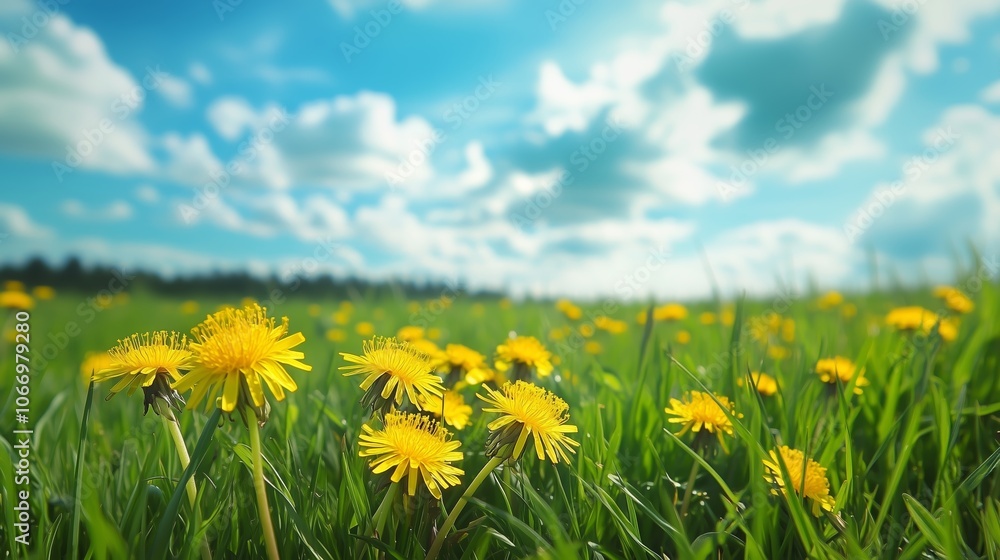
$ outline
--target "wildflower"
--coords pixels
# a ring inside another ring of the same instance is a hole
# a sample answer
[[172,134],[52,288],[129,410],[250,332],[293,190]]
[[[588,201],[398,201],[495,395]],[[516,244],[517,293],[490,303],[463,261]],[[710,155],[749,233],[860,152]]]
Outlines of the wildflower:
[[346,334],[343,329],[335,328],[331,328],[326,331],[325,336],[326,339],[331,342],[343,342],[346,338]]
[[623,321],[607,317],[608,316],[599,316],[594,319],[594,326],[611,334],[619,334],[624,333],[627,329],[627,323]]
[[852,318],[857,315],[857,306],[852,303],[846,303],[841,308],[841,316],[845,318]]
[[0,308],[4,308],[28,310],[34,308],[34,299],[29,295],[21,291],[11,290],[0,292]]
[[820,297],[817,302],[818,307],[823,310],[831,309],[839,306],[843,303],[844,299],[842,294],[836,291],[829,291]]
[[[771,396],[776,394],[778,387],[777,380],[773,377],[765,373],[757,372],[752,372],[750,374],[753,385],[762,396]],[[737,381],[739,386],[744,386],[744,379],[740,377]]]
[[599,341],[590,340],[585,343],[584,348],[584,352],[591,355],[598,355],[604,352],[604,348]]
[[414,405],[420,406],[418,396],[441,396],[444,389],[440,377],[432,372],[433,368],[427,356],[410,345],[394,338],[376,337],[363,343],[363,356],[341,353],[343,359],[351,364],[339,368],[346,376],[365,375],[360,387],[367,392],[362,399],[362,405],[375,411],[387,412],[394,404],[398,407],[402,405],[404,393]]
[[466,346],[459,344],[448,344],[444,350],[446,364],[449,368],[451,377],[456,377],[469,385],[473,385],[494,379],[495,374],[488,366],[484,355]]
[[439,348],[437,344],[428,339],[419,339],[408,342],[410,347],[426,355],[430,361],[432,369],[436,370],[445,366],[447,362],[447,356],[445,352]]
[[585,338],[590,338],[596,333],[595,328],[593,324],[589,323],[583,323],[578,328],[579,333]]
[[[830,494],[830,484],[826,474],[826,469],[817,462],[811,459],[806,460],[802,451],[792,449],[787,446],[780,446],[779,451],[782,459],[779,463],[778,455],[774,450],[770,451],[770,461],[764,459],[763,463],[768,472],[764,475],[766,480],[778,486],[786,497],[789,484],[798,494],[812,501],[811,511],[814,516],[819,516],[821,509],[832,512],[836,505],[835,500]],[[786,482],[782,473],[781,464],[783,462],[789,478]],[[778,494],[776,489],[771,493]]]
[[963,314],[971,312],[974,308],[974,305],[970,298],[961,291],[953,287],[947,286],[939,286],[934,289],[934,296],[944,301],[945,305],[953,312]]
[[734,310],[730,307],[725,307],[722,311],[720,315],[720,323],[725,326],[732,326],[735,321],[735,314]]
[[790,318],[783,318],[781,325],[781,337],[784,342],[789,343],[793,342],[795,338],[796,324],[794,320]]
[[676,321],[684,319],[688,316],[688,310],[682,305],[675,303],[670,303],[655,308],[653,312],[653,317],[655,321]]
[[193,300],[186,300],[181,304],[180,309],[181,313],[186,315],[195,313],[199,310],[199,305],[197,301]]
[[346,326],[350,321],[351,317],[351,313],[342,309],[333,313],[331,317],[333,319],[334,323],[340,326]]
[[192,367],[192,357],[186,337],[175,332],[158,331],[150,333],[134,334],[125,339],[119,340],[117,345],[108,351],[108,361],[102,369],[92,372],[92,380],[96,382],[121,378],[110,390],[110,397],[127,388],[129,396],[140,387],[144,390],[144,414],[152,406],[155,413],[170,418],[174,418],[168,407],[180,410],[180,405],[184,403],[178,392],[170,387],[170,381],[181,379],[182,371]]
[[8,280],[4,282],[3,290],[8,291],[18,291],[22,292],[25,290],[25,286],[22,282],[15,280]]
[[286,364],[305,371],[311,371],[312,367],[300,361],[304,356],[303,352],[291,350],[306,340],[302,333],[288,334],[288,318],[283,316],[281,323],[276,325],[275,319],[266,317],[266,309],[254,303],[241,309],[225,309],[208,316],[202,323],[192,329],[195,342],[189,344],[194,364],[189,372],[173,384],[174,390],[183,391],[194,388],[187,408],[194,408],[207,396],[209,409],[215,402],[215,398],[221,392],[221,409],[225,412],[233,412],[239,403],[243,414],[243,406],[252,406],[259,422],[265,422],[269,408],[262,386],[262,380],[279,402],[285,398],[285,390],[296,391],[298,386],[285,369]]
[[463,470],[450,464],[462,459],[463,455],[458,449],[461,445],[460,441],[450,439],[450,433],[437,422],[421,414],[393,412],[385,415],[383,428],[377,431],[367,424],[362,426],[363,433],[359,437],[360,457],[373,457],[370,463],[373,473],[378,474],[392,470],[391,481],[398,482],[407,476],[407,494],[415,495],[418,483],[422,480],[433,497],[440,499],[442,495],[441,490],[460,483],[459,476],[464,474]]
[[472,407],[465,403],[464,397],[459,393],[455,391],[445,391],[442,396],[423,396],[421,402],[421,408],[426,411],[430,412],[439,418],[443,418],[444,422],[458,430],[462,430],[469,424],[472,411]]
[[953,320],[942,320],[937,314],[918,306],[910,306],[892,309],[884,321],[898,330],[908,334],[919,332],[925,335],[930,334],[935,328],[944,341],[953,341],[957,336],[957,322]]
[[87,352],[80,366],[80,372],[82,380],[85,385],[90,384],[93,373],[109,368],[112,362],[112,358],[108,352]]
[[566,434],[577,433],[577,426],[569,424],[568,404],[562,399],[545,389],[527,381],[506,382],[498,391],[485,386],[486,396],[476,395],[488,405],[482,411],[501,414],[499,418],[488,424],[487,455],[491,457],[501,457],[516,461],[522,456],[529,435],[533,436],[534,448],[540,461],[547,457],[554,463],[564,460],[568,465],[570,461],[566,451],[574,453],[578,443]]
[[434,327],[427,329],[426,335],[428,339],[432,340],[436,340],[440,339],[441,335],[441,329]]
[[368,337],[373,335],[375,331],[374,325],[370,322],[365,321],[355,324],[355,330],[357,334],[363,337]]
[[714,398],[707,393],[696,391],[690,391],[684,397],[684,401],[674,398],[670,399],[670,408],[666,408],[665,412],[672,416],[667,422],[683,424],[682,429],[676,434],[680,437],[690,430],[697,435],[701,435],[703,429],[710,433],[715,433],[723,450],[728,452],[724,440],[723,433],[732,436],[734,432],[730,417],[723,408],[728,409],[731,414],[735,415],[735,408],[727,397],[718,395]]
[[702,325],[706,325],[706,326],[715,324],[717,320],[715,313],[709,312],[704,312],[699,315],[699,321]]
[[675,339],[679,344],[684,345],[688,344],[691,340],[691,334],[686,330],[681,330],[676,333]]
[[556,302],[556,308],[564,314],[569,320],[579,320],[583,314],[582,309],[574,304],[570,301],[565,299],[561,299]]
[[505,298],[500,299],[498,303],[498,307],[503,310],[511,309],[512,303],[510,299],[505,297]]
[[495,366],[498,371],[503,372],[513,369],[515,379],[525,379],[532,368],[541,378],[552,374],[553,366],[551,362],[552,355],[535,337],[527,336],[508,338],[505,343],[498,346],[496,352]]
[[[854,363],[850,359],[840,356],[836,356],[832,358],[820,359],[815,366],[815,371],[823,382],[834,385],[839,381],[846,385],[855,377],[856,367]],[[857,371],[857,378],[855,382],[854,394],[862,394],[862,387],[869,385],[868,381],[864,376],[864,370]]]
[[396,337],[400,340],[409,342],[420,339],[425,338],[425,329],[422,327],[409,325],[398,329]]
[[55,299],[56,292],[52,287],[43,285],[41,286],[36,286],[32,291],[33,296],[38,300],[42,300],[42,301]]
[[778,345],[772,345],[767,347],[767,355],[771,358],[778,361],[786,359],[790,354],[790,350],[786,347]]

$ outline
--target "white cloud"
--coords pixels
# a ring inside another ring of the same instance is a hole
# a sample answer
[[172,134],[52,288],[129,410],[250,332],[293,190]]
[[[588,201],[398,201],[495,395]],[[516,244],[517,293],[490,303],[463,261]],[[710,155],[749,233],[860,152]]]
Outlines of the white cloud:
[[148,184],[141,184],[136,189],[136,198],[141,201],[150,204],[156,203],[160,201],[160,195],[156,188]]
[[996,104],[1000,103],[1000,79],[987,87],[980,93],[980,99],[986,103]]
[[60,206],[62,213],[68,216],[89,221],[98,221],[105,222],[124,221],[130,219],[133,215],[133,210],[130,204],[125,201],[119,200],[113,201],[104,207],[89,207],[85,204],[75,199],[67,199],[62,202]]
[[734,14],[733,23],[738,34],[742,37],[750,39],[775,39],[801,32],[811,27],[832,24],[840,17],[844,4],[844,0],[820,0],[806,3],[796,0],[766,0],[759,2],[751,2],[747,0],[732,0],[723,5],[723,9],[728,9]]
[[[284,188],[294,185],[318,186],[352,190],[363,190],[389,186],[385,175],[419,149],[419,143],[433,137],[433,128],[421,117],[398,118],[394,99],[385,94],[364,91],[352,96],[343,95],[327,100],[318,100],[302,105],[297,112],[289,115],[287,125],[274,128],[273,142],[260,145],[257,157],[253,163],[255,176],[271,188]],[[254,129],[274,124],[280,110],[273,106],[255,111],[243,100],[236,98],[222,98],[209,108],[209,118],[220,135],[232,139],[246,129]],[[416,168],[412,178],[419,183],[432,175],[433,169],[428,162]]]
[[185,185],[201,186],[208,183],[223,170],[223,163],[214,155],[206,138],[199,133],[184,137],[177,133],[166,133],[159,141],[166,154],[166,159],[161,168],[161,174],[169,179]]
[[212,75],[209,69],[202,62],[194,62],[189,66],[188,75],[196,82],[203,85],[209,85],[212,81]]
[[[148,171],[154,167],[146,148],[146,137],[139,126],[129,121],[141,105],[141,101],[130,107],[122,106],[123,98],[140,87],[130,74],[110,60],[99,37],[88,29],[75,26],[63,13],[55,13],[33,38],[17,43],[16,47],[8,40],[0,44],[0,113],[0,150],[63,162],[69,150],[84,142],[96,146],[91,153],[82,159],[82,167],[117,173]],[[20,18],[31,13],[10,9],[1,16],[3,27],[20,29]],[[115,130],[99,135],[95,133],[104,121],[111,123]],[[31,3],[20,8],[31,9]]]
[[4,224],[0,233],[0,243],[4,243],[4,237],[9,234],[21,238],[33,238],[42,239],[50,237],[54,234],[51,229],[40,225],[34,222],[24,208],[11,204],[0,203],[0,223]]
[[191,84],[182,79],[172,75],[166,74],[162,78],[157,90],[170,104],[176,107],[185,108],[190,106],[193,100]]

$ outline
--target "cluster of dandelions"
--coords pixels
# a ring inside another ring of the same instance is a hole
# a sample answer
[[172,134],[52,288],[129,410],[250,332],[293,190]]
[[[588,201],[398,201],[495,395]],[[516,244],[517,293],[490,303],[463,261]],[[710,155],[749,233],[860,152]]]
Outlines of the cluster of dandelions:
[[[264,483],[259,428],[268,420],[270,405],[264,390],[265,385],[276,401],[282,401],[287,393],[297,390],[297,384],[287,371],[286,365],[309,372],[312,367],[302,362],[304,354],[293,349],[306,340],[302,333],[288,334],[288,318],[283,318],[280,323],[267,315],[266,309],[255,303],[249,303],[240,309],[226,308],[210,315],[191,330],[191,337],[170,331],[157,331],[134,334],[118,341],[117,345],[109,350],[101,368],[91,372],[94,382],[115,380],[108,398],[126,389],[129,396],[141,387],[144,394],[144,413],[152,408],[161,418],[176,447],[182,468],[187,468],[190,460],[176,414],[185,403],[184,393],[190,392],[185,407],[192,410],[204,400],[208,409],[216,408],[225,413],[239,412],[248,428],[253,456],[253,479],[267,552],[272,560],[278,558],[277,542],[271,522]],[[192,477],[185,488],[191,505],[196,506],[197,486]],[[207,541],[200,542],[202,559],[211,558]]]
[[[342,352],[344,376],[361,376],[362,404],[372,418],[360,428],[359,455],[368,459],[373,475],[389,474],[389,484],[368,528],[368,535],[384,539],[393,532],[385,527],[397,496],[402,492],[406,499],[442,500],[444,489],[460,485],[464,470],[455,465],[462,459],[461,444],[443,424],[461,429],[468,425],[474,409],[462,398],[461,390],[479,387],[485,392],[475,394],[484,404],[483,412],[499,415],[489,423],[484,453],[490,459],[467,487],[437,531],[427,552],[427,559],[436,558],[464,506],[489,474],[505,461],[515,464],[530,447],[539,460],[568,463],[578,443],[570,437],[578,428],[569,423],[569,406],[565,401],[548,390],[531,382],[532,376],[547,377],[553,372],[552,356],[535,337],[512,337],[497,347],[492,369],[482,354],[461,344],[449,344],[442,350],[415,327],[405,327],[398,338],[375,337],[363,343],[361,355]],[[427,495],[418,491],[426,487]]]

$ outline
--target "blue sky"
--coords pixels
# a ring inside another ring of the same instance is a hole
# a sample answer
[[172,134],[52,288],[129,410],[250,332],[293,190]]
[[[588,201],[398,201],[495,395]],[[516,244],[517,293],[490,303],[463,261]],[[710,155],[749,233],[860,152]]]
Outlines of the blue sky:
[[302,2],[293,8],[262,2],[92,3],[39,4],[15,0],[0,9],[0,172],[6,180],[0,204],[0,262],[18,262],[37,254],[56,262],[77,254],[86,262],[145,268],[171,274],[245,268],[260,274],[336,273],[381,278],[440,279],[534,295],[694,298],[710,294],[706,260],[723,292],[765,293],[780,285],[854,288],[866,285],[871,254],[905,281],[947,280],[954,270],[954,254],[971,241],[989,256],[1000,247],[1000,0],[850,1],[730,0],[611,3],[593,0],[464,2],[440,0]]

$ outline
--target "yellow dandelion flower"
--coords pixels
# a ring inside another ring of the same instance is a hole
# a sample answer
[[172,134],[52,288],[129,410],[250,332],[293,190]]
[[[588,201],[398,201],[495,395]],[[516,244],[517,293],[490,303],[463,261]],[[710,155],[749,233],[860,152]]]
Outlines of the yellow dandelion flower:
[[469,424],[471,415],[473,411],[472,407],[465,403],[464,397],[459,393],[455,391],[445,391],[442,396],[423,396],[421,406],[423,410],[430,412],[440,419],[443,415],[444,422],[458,430],[462,430]]
[[338,304],[339,309],[347,313],[353,312],[354,307],[353,303],[348,300],[343,300]]
[[552,355],[537,338],[529,336],[519,336],[514,338],[509,338],[505,343],[498,346],[496,350],[495,366],[498,371],[505,372],[512,369],[516,379],[525,379],[533,367],[539,377],[546,377],[552,373],[553,367],[551,361]]
[[54,299],[56,294],[55,290],[49,286],[41,285],[43,286],[36,286],[32,291],[32,295],[38,300],[46,301]]
[[735,311],[730,307],[726,307],[728,308],[724,308],[720,315],[720,323],[725,326],[732,326],[735,321]]
[[345,376],[364,375],[360,388],[366,392],[361,402],[364,407],[385,412],[395,405],[402,405],[404,393],[414,405],[420,406],[419,396],[441,396],[444,390],[440,376],[434,374],[432,364],[427,356],[409,344],[394,338],[375,337],[363,343],[363,355],[340,353],[344,360],[352,364],[339,367]]
[[410,301],[407,305],[407,309],[410,314],[414,314],[419,312],[421,308],[421,304],[416,301]]
[[428,339],[419,339],[408,342],[410,347],[426,355],[430,361],[432,369],[436,370],[445,366],[447,362],[447,356],[444,350],[440,349],[436,343]]
[[187,300],[182,303],[180,307],[181,313],[186,315],[191,314],[197,313],[199,309],[199,305],[197,301],[193,300]]
[[[715,395],[715,399],[707,393],[691,390],[682,399],[670,398],[670,407],[665,409],[666,414],[673,416],[667,420],[671,423],[682,424],[682,428],[676,435],[681,436],[690,431],[697,435],[701,434],[703,429],[710,433],[715,433],[723,450],[728,452],[724,439],[724,434],[732,436],[734,431],[730,416],[725,413],[724,406],[732,414],[736,415],[734,406],[726,396]],[[737,417],[743,417],[740,413]]]
[[623,321],[610,318],[606,316],[599,316],[594,319],[594,326],[611,334],[619,334],[624,333],[627,329],[627,323]]
[[706,325],[706,326],[715,324],[717,320],[715,313],[709,312],[704,312],[699,315],[699,321],[702,325]]
[[422,327],[409,325],[401,328],[397,331],[396,337],[400,340],[408,342],[425,338],[425,329]]
[[366,424],[362,426],[363,433],[359,437],[360,457],[372,457],[370,465],[374,474],[378,474],[392,470],[391,480],[396,483],[407,477],[407,494],[414,496],[418,485],[421,479],[432,496],[439,499],[443,496],[440,490],[460,484],[459,476],[465,474],[463,470],[450,464],[462,460],[463,456],[459,449],[462,442],[450,439],[450,433],[437,422],[423,415],[414,413],[390,413],[385,415],[383,428],[379,431]]
[[325,336],[328,341],[333,342],[343,342],[346,338],[346,333],[343,329],[335,328],[331,328],[326,331]]
[[444,351],[448,367],[457,376],[464,380],[467,385],[473,385],[493,379],[495,374],[488,366],[484,355],[466,346],[459,344],[448,344]]
[[592,337],[595,333],[595,328],[593,324],[587,323],[579,325],[578,330],[583,337],[588,338]]
[[7,290],[0,293],[0,307],[14,309],[29,310],[34,307],[34,299],[29,295],[21,291]]
[[503,298],[499,300],[498,305],[500,309],[505,310],[509,309],[512,307],[512,303],[510,299],[508,298]]
[[675,339],[679,344],[684,345],[690,343],[691,339],[691,333],[686,330],[681,330],[676,333]]
[[368,337],[373,335],[375,331],[374,325],[370,322],[365,321],[355,324],[355,330],[357,334],[363,337]]
[[302,333],[288,334],[288,318],[283,316],[281,324],[276,324],[274,318],[267,317],[265,308],[254,303],[241,309],[226,309],[210,315],[200,324],[191,330],[195,340],[190,346],[195,366],[173,385],[179,392],[194,388],[187,408],[195,408],[207,395],[209,408],[215,405],[215,398],[221,392],[221,410],[231,412],[241,403],[255,407],[260,422],[266,421],[267,404],[261,381],[265,383],[278,402],[285,398],[285,390],[296,391],[298,386],[285,369],[286,365],[309,372],[313,367],[300,361],[305,357],[303,353],[292,349],[306,340]]
[[[856,365],[850,359],[840,356],[836,356],[832,358],[819,359],[815,367],[815,371],[819,376],[821,381],[830,384],[836,384],[838,380],[842,383],[846,385],[855,377]],[[869,385],[869,381],[864,376],[864,369],[857,372],[857,378],[854,389],[854,394],[862,394],[862,387]]]
[[570,301],[565,299],[560,299],[555,303],[556,308],[564,314],[569,320],[578,320],[583,316],[583,312],[581,308]]
[[676,321],[685,319],[688,315],[688,310],[682,305],[675,303],[670,303],[655,308],[653,314],[655,321]]
[[583,349],[585,353],[592,355],[598,355],[603,353],[604,349],[603,345],[597,341],[591,340],[586,342]]
[[953,312],[963,314],[971,312],[974,308],[974,305],[970,298],[961,291],[955,288],[948,286],[938,286],[934,291],[935,297],[942,299],[947,307]]
[[829,291],[821,296],[817,301],[817,304],[820,309],[825,310],[831,309],[839,306],[843,303],[844,299],[842,294],[836,291]]
[[[751,380],[757,391],[763,396],[771,396],[777,393],[778,387],[777,379],[765,373],[757,372],[751,372]],[[740,387],[744,386],[745,382],[743,378],[739,378],[737,382]]]
[[852,303],[845,303],[841,308],[841,313],[842,317],[847,318],[852,318],[857,315],[857,306]]
[[885,322],[900,331],[910,334],[917,332],[928,335],[937,327],[937,331],[945,341],[954,340],[957,336],[957,321],[953,320],[941,319],[937,314],[918,306],[910,306],[893,309],[886,317]]
[[22,282],[15,280],[8,280],[4,282],[4,291],[19,291],[23,292],[25,290],[25,286]]
[[790,354],[790,350],[786,347],[778,345],[772,345],[767,347],[767,356],[775,360],[783,360],[787,358]]
[[332,316],[334,323],[340,326],[345,326],[350,322],[351,316],[351,312],[342,309],[333,313]]
[[427,330],[426,337],[432,340],[437,340],[441,338],[441,329],[436,327],[432,327]]
[[93,374],[97,372],[111,367],[112,359],[108,352],[87,352],[81,364],[80,369],[81,379],[85,385],[90,383]]
[[784,342],[789,343],[793,342],[795,338],[796,328],[796,324],[794,320],[790,318],[786,318],[782,320],[781,327],[781,337]]
[[486,396],[476,395],[488,405],[483,411],[502,415],[488,425],[490,433],[487,439],[487,455],[491,457],[501,457],[516,461],[524,452],[528,436],[532,436],[537,457],[543,461],[547,456],[554,464],[562,460],[568,464],[570,460],[567,451],[574,453],[578,443],[567,435],[578,431],[576,426],[567,423],[569,419],[569,406],[565,401],[545,389],[524,381],[506,382],[498,391],[485,386]]
[[169,407],[179,409],[183,401],[178,393],[170,387],[170,381],[180,379],[183,371],[193,367],[192,357],[187,338],[175,332],[157,331],[150,333],[134,334],[125,339],[119,340],[117,345],[107,352],[108,360],[102,369],[93,371],[92,378],[95,383],[117,378],[121,378],[110,390],[111,396],[127,388],[127,394],[131,395],[138,387],[144,390],[144,414],[152,405],[156,413],[172,418]]
[[[797,494],[811,500],[812,504],[811,511],[814,516],[820,516],[821,509],[832,512],[836,506],[835,499],[830,494],[830,484],[826,474],[828,470],[812,459],[805,460],[804,452],[781,445],[779,449],[781,459],[788,474],[788,481],[784,478],[777,453],[772,449],[769,454],[771,461],[764,459],[763,463],[768,472],[764,473],[765,479],[779,487],[782,494],[787,497],[787,490],[790,485]],[[771,491],[777,496],[778,489]]]

